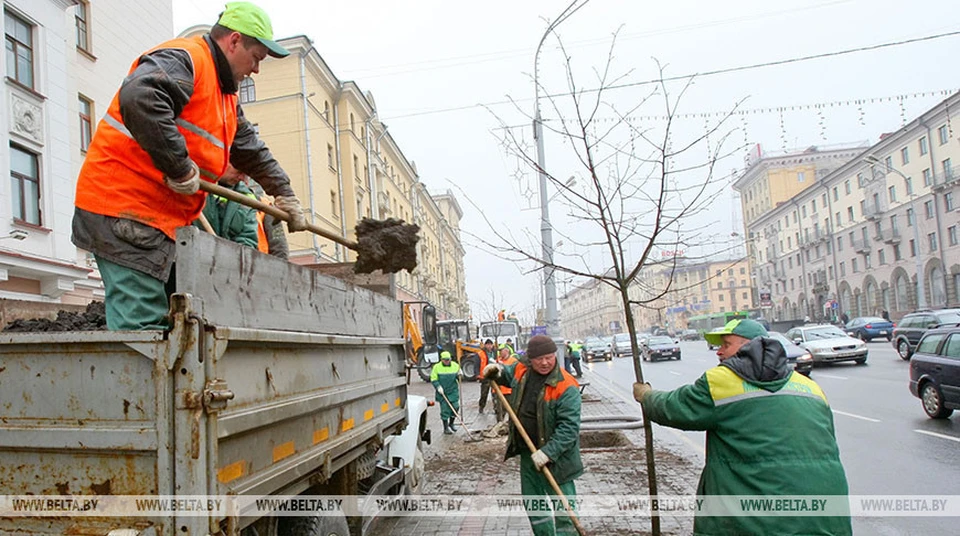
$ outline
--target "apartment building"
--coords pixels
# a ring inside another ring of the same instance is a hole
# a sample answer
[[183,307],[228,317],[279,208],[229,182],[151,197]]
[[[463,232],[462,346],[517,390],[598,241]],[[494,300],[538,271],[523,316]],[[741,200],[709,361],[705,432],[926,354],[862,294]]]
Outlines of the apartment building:
[[[0,160],[10,171],[10,179],[0,186],[0,223],[0,298],[57,304],[83,304],[94,298],[102,298],[102,287],[92,261],[70,242],[76,177],[98,121],[139,53],[173,36],[172,1],[128,2],[117,0],[6,0],[3,5],[7,54],[2,59],[6,77],[0,111],[4,151],[0,151]],[[132,25],[129,21],[151,21],[147,24]]]
[[615,289],[610,286],[591,279],[579,284],[560,298],[560,312],[561,336],[567,339],[582,339],[593,336],[608,336],[625,331],[625,316],[621,296]]
[[[302,35],[277,40],[292,53],[286,58],[268,58],[260,64],[260,73],[242,82],[239,96],[245,115],[290,176],[292,186],[302,200],[310,221],[334,234],[355,240],[355,226],[363,217],[382,218],[393,217],[422,226],[418,255],[420,264],[412,275],[404,271],[395,275],[398,300],[427,300],[437,307],[439,319],[469,317],[459,227],[463,212],[450,191],[435,199],[420,178],[414,161],[407,158],[385,124],[380,121],[372,92],[362,90],[356,82],[339,80],[308,37]],[[306,265],[354,261],[355,253],[327,239],[308,233],[289,234],[291,262]],[[209,25],[197,25],[182,32],[182,36],[199,35],[209,31]]]
[[873,315],[885,309],[895,319],[918,307],[960,305],[960,246],[958,242],[957,192],[958,176],[951,166],[954,158],[960,159],[960,142],[952,129],[960,103],[960,94],[954,94],[895,132],[884,134],[877,143],[859,151],[848,161],[787,201],[749,220],[746,227],[753,255],[756,286],[769,290],[771,316],[783,319],[833,317],[845,312],[851,317]]

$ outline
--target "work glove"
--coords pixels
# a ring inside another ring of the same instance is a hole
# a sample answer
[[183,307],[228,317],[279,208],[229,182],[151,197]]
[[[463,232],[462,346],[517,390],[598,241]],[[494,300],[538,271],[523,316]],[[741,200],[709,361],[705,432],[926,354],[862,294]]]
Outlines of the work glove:
[[165,183],[169,188],[177,193],[184,195],[192,195],[198,192],[200,180],[199,167],[191,160],[189,160],[190,170],[184,177],[174,179],[168,176],[164,176]]
[[287,223],[288,231],[293,232],[301,231],[306,229],[308,224],[304,216],[300,201],[296,196],[278,196],[275,201],[274,205],[288,214],[290,218]]
[[546,464],[550,462],[550,458],[541,450],[537,450],[537,451],[531,454],[531,459],[535,465],[537,470],[541,470]]
[[483,378],[491,380],[495,380],[499,377],[501,370],[501,366],[497,364],[489,364],[483,369],[482,374]]
[[635,382],[633,385],[633,394],[636,401],[642,403],[643,399],[652,388],[649,383],[643,383]]
[[442,386],[438,386],[437,388],[437,392],[441,395],[445,394],[444,393],[444,390]]

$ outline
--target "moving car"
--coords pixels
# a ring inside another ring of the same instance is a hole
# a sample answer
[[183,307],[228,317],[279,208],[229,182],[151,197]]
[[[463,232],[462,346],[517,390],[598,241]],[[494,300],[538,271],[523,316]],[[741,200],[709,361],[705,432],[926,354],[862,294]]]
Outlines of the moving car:
[[908,314],[902,318],[892,333],[893,339],[892,343],[902,360],[909,360],[924,334],[930,329],[946,324],[955,324],[960,323],[960,309],[942,309],[940,310],[924,310]]
[[585,340],[582,352],[582,358],[584,362],[589,362],[597,360],[610,361],[613,355],[610,344],[599,338],[593,337]]
[[888,341],[892,340],[895,325],[891,322],[880,317],[856,317],[846,324],[845,329],[850,336],[858,338],[865,342],[869,342],[875,338],[884,338]]
[[640,351],[644,361],[657,361],[663,359],[669,360],[672,359],[681,360],[681,351],[678,342],[666,336],[653,336],[648,339]]
[[960,408],[960,327],[954,326],[947,328],[932,329],[926,332],[920,341],[910,363],[910,378],[909,387],[912,394],[920,398],[924,411],[932,419],[943,419],[949,417],[955,409]]
[[700,333],[694,329],[684,329],[680,334],[680,339],[686,341],[692,341],[699,340],[701,337]]
[[832,362],[853,361],[858,365],[866,363],[868,351],[865,342],[851,337],[839,328],[828,324],[820,324],[818,325],[806,325],[793,328],[786,333],[786,337],[791,341],[810,352],[816,364]]
[[812,370],[814,361],[810,352],[794,343],[781,333],[773,331],[768,332],[769,338],[777,340],[784,348],[787,357],[788,365],[792,365],[795,371],[809,377]]
[[613,352],[618,357],[630,356],[632,353],[631,342],[629,333],[622,333],[620,334],[616,334],[613,338]]

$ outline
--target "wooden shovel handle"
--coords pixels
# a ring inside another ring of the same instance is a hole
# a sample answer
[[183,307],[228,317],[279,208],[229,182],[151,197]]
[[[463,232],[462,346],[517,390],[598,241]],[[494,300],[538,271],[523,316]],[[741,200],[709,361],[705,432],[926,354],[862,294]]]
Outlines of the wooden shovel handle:
[[[266,203],[259,201],[241,193],[201,179],[200,184],[200,189],[210,194],[213,194],[268,214],[282,221],[289,222],[290,218],[286,212]],[[311,223],[307,223],[306,230],[324,238],[331,240],[349,249],[356,251],[358,247],[357,243],[340,236]]]

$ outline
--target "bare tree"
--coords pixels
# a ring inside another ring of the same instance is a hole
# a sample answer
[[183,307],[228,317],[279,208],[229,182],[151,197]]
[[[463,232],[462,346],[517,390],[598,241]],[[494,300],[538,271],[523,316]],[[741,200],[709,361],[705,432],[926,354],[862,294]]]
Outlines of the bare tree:
[[[528,236],[519,236],[486,220],[493,238],[473,236],[485,249],[505,259],[535,266],[533,270],[549,270],[598,281],[619,293],[634,356],[639,355],[633,306],[653,306],[678,287],[673,276],[680,261],[676,251],[703,246],[717,221],[708,214],[727,182],[716,173],[717,164],[743,147],[730,142],[732,131],[723,125],[736,111],[739,103],[712,125],[706,123],[696,134],[683,138],[675,127],[680,103],[691,87],[693,78],[667,80],[663,66],[657,61],[658,78],[649,84],[630,83],[631,71],[615,75],[614,35],[602,69],[592,69],[592,89],[582,88],[572,59],[558,36],[565,66],[565,89],[552,94],[541,86],[553,118],[544,122],[551,136],[562,139],[565,154],[551,154],[551,160],[564,162],[553,168],[541,169],[536,158],[511,127],[500,118],[503,146],[533,170],[544,173],[568,209],[567,224],[559,235],[568,246],[566,253],[548,263]],[[646,418],[644,424],[649,493],[656,496],[657,487],[651,424]],[[575,165],[582,182],[571,185],[569,165]],[[633,359],[637,382],[644,382],[641,362]],[[660,534],[659,517],[653,516],[653,534]],[[659,273],[659,278],[639,278],[641,274]],[[660,251],[675,253],[666,258],[657,257]],[[606,260],[596,267],[596,256]]]

